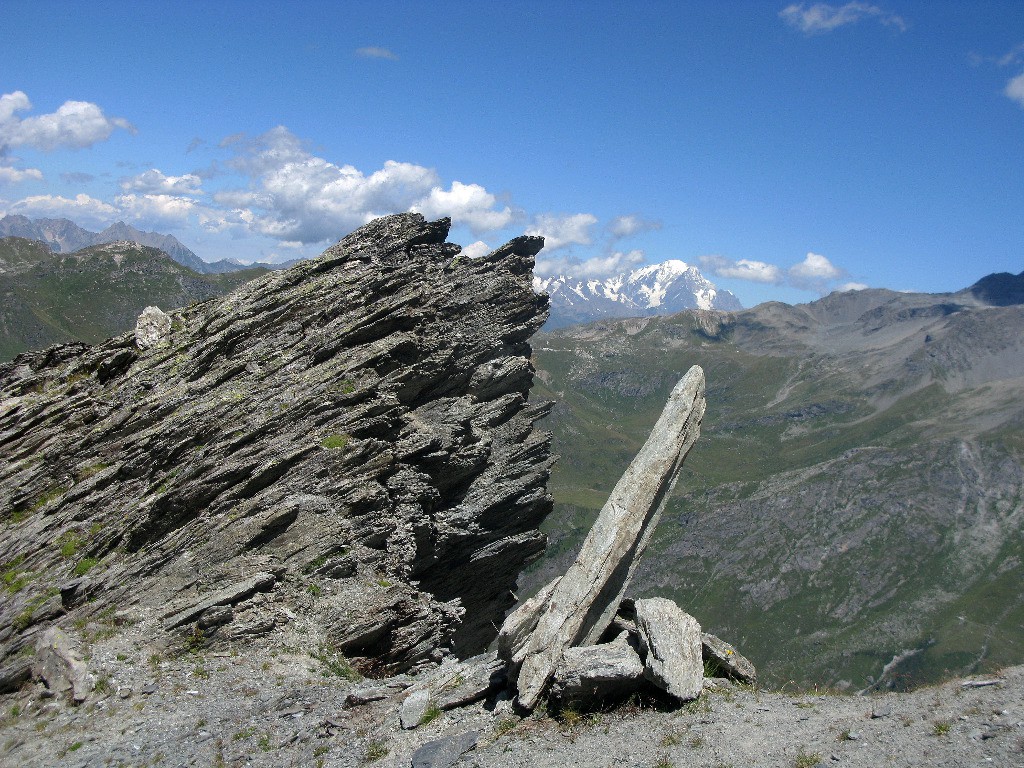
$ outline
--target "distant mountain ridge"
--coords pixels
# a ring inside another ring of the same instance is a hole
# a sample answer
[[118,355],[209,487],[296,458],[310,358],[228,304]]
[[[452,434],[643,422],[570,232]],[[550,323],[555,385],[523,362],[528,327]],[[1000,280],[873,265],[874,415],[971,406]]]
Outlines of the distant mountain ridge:
[[95,344],[132,328],[140,312],[149,304],[169,310],[221,295],[266,271],[260,268],[213,274],[202,274],[178,263],[162,250],[123,240],[86,247],[70,253],[54,253],[48,244],[38,239],[3,237],[0,241],[0,355],[0,362],[23,352],[61,342],[78,341]]
[[661,263],[642,267],[605,278],[581,278],[565,275],[534,279],[534,289],[549,294],[551,314],[545,328],[550,330],[606,318],[637,317],[672,314],[688,309],[735,311],[744,308],[732,293],[718,288],[703,276],[696,267],[680,260],[672,259]]
[[98,233],[87,230],[65,218],[55,219],[46,218],[32,219],[22,215],[11,214],[0,219],[0,237],[18,237],[45,242],[55,253],[69,253],[100,244],[124,241],[132,242],[164,251],[177,263],[201,274],[219,274],[256,268],[281,269],[296,262],[291,261],[284,264],[256,263],[247,265],[233,260],[205,261],[184,245],[172,235],[142,231],[121,221],[107,227]]
[[996,306],[1008,306],[1020,304],[1024,304],[1024,270],[1016,276],[1010,273],[995,273],[986,276],[965,291],[988,304]]
[[694,363],[707,374],[708,415],[650,548],[633,581],[634,597],[664,596],[690,606],[706,631],[731,638],[756,665],[762,682],[825,683],[852,690],[911,686],[940,680],[952,673],[986,672],[1024,660],[1024,496],[1024,276],[992,274],[956,293],[920,294],[878,289],[836,292],[808,304],[769,302],[738,312],[688,310],[671,316],[608,321],[537,334],[534,359],[538,380],[530,397],[557,402],[545,426],[553,432],[554,452],[560,456],[549,485],[557,506],[545,525],[552,540],[543,560],[518,585],[527,594],[562,571],[626,465],[642,444],[676,381]]

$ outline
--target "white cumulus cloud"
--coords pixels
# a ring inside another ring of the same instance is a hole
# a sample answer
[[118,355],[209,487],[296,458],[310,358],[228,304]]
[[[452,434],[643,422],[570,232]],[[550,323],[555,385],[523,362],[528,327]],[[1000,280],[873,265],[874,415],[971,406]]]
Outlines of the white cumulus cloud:
[[514,212],[507,206],[500,210],[494,210],[497,198],[480,185],[453,181],[450,190],[446,191],[439,186],[433,187],[428,195],[411,206],[410,210],[421,213],[429,219],[435,219],[450,215],[454,224],[468,227],[476,235],[495,230],[502,229],[513,222]]
[[847,276],[845,270],[836,267],[829,259],[822,255],[808,252],[804,260],[790,267],[787,274],[789,284],[798,288],[816,291],[823,295],[829,291],[829,286],[837,280]]
[[119,195],[114,201],[124,216],[151,226],[179,227],[185,224],[190,214],[197,210],[197,201],[188,197],[164,194],[132,194]]
[[784,8],[779,14],[782,19],[792,26],[807,34],[818,34],[832,31],[842,26],[858,22],[866,18],[871,18],[886,26],[892,26],[904,32],[907,27],[905,20],[896,14],[884,10],[878,6],[863,2],[849,2],[840,6],[836,6],[824,3],[816,3],[809,5],[805,3],[792,4]]
[[17,113],[31,109],[31,103],[24,92],[17,91],[0,96],[0,151],[12,147],[25,146],[48,151],[61,147],[74,148],[85,148],[108,139],[117,128],[135,133],[134,127],[124,118],[106,116],[98,105],[83,101],[67,101],[52,113],[30,117],[20,118]]
[[632,214],[614,217],[608,225],[608,230],[611,236],[615,239],[619,239],[643,232],[659,229],[661,225],[659,221],[648,220],[637,214]]
[[202,181],[198,175],[192,174],[186,174],[179,176],[166,175],[158,169],[151,169],[132,177],[121,180],[121,188],[126,191],[133,192],[179,195],[189,195],[201,193],[201,187]]
[[1024,107],[1024,73],[1021,74],[1010,80],[1007,84],[1004,92],[1007,97],[1016,102],[1022,107]]
[[493,249],[486,243],[482,241],[477,241],[464,247],[461,253],[470,258],[478,258],[486,255]]
[[590,213],[566,214],[541,213],[535,216],[533,223],[526,231],[526,235],[539,235],[545,237],[545,251],[554,251],[574,244],[589,245],[592,241],[590,230],[597,222],[597,218]]
[[780,284],[783,280],[783,273],[778,266],[761,261],[746,259],[733,260],[719,255],[700,256],[701,266],[709,273],[716,276],[769,284]]
[[825,256],[811,252],[808,252],[804,260],[790,268],[789,273],[791,277],[800,280],[829,280],[839,278],[844,273],[832,264]]
[[107,203],[84,194],[79,194],[72,198],[66,198],[61,196],[45,195],[27,197],[12,204],[8,209],[8,213],[24,215],[30,217],[68,218],[77,222],[96,223],[106,226],[118,213],[118,209]]
[[546,257],[547,247],[536,259],[535,271],[537,275],[546,277],[564,275],[576,278],[599,278],[626,272],[645,262],[646,257],[643,251],[636,249],[626,252],[614,252],[582,260],[562,256]]
[[43,175],[41,171],[33,168],[19,169],[12,167],[0,165],[0,183],[17,183],[31,179],[38,180],[43,180]]
[[[440,188],[440,180],[435,170],[414,164],[388,160],[382,168],[367,175],[350,165],[337,165],[310,152],[306,145],[286,128],[278,127],[250,141],[234,136],[229,145],[239,153],[229,165],[250,178],[249,188],[222,191],[213,196],[218,204],[249,208],[254,214],[252,230],[275,239],[311,243],[332,239],[381,215],[408,210],[416,204],[427,202],[434,187]],[[485,218],[478,209],[465,208],[478,225]],[[477,193],[470,189],[462,198],[463,205]]]
[[867,290],[869,287],[867,284],[856,282],[847,282],[837,287],[836,290],[840,292]]

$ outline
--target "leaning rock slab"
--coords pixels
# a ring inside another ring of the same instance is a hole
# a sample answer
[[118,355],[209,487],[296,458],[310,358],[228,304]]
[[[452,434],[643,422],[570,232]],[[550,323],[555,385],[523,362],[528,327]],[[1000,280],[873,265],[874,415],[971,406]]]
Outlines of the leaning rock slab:
[[742,682],[752,684],[756,682],[757,678],[756,670],[753,663],[740,654],[732,645],[709,633],[703,633],[702,638],[702,649],[703,659],[716,667],[718,672],[728,678]]
[[78,643],[57,627],[51,627],[44,632],[37,642],[35,660],[33,671],[44,683],[48,689],[58,695],[70,693],[73,702],[77,704],[84,702],[94,687],[94,681],[83,660]]
[[637,563],[645,548],[675,485],[685,457],[698,437],[705,408],[703,370],[694,365],[673,390],[663,412],[645,444],[616,485],[585,540],[578,556],[554,590],[530,637],[517,682],[519,706],[532,710],[539,700],[565,649],[574,646],[595,644],[614,617]]
[[636,651],[627,642],[625,633],[613,643],[566,649],[553,675],[550,696],[564,704],[597,704],[605,700],[624,697],[639,689],[644,681],[644,665]]
[[662,597],[635,601],[636,624],[642,648],[646,650],[644,665],[644,677],[682,702],[698,698],[703,688],[702,634],[700,626],[696,619],[682,611],[674,602]]

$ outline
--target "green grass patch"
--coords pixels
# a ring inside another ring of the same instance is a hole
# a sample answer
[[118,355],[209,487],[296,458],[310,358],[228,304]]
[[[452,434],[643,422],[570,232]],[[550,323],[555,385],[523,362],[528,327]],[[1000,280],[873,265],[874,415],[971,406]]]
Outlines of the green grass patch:
[[348,435],[342,434],[332,434],[325,437],[321,442],[321,447],[330,450],[339,450],[343,449],[347,446],[350,439]]

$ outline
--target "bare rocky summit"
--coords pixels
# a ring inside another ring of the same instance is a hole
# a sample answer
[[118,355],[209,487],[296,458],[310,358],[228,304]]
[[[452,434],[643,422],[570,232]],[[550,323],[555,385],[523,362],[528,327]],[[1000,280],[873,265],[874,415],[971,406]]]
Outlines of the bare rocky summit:
[[299,621],[328,653],[342,653],[366,674],[394,673],[485,648],[514,599],[515,576],[546,544],[537,526],[552,506],[545,487],[551,461],[548,436],[533,427],[547,406],[526,402],[533,377],[528,339],[545,320],[547,301],[531,291],[532,265],[543,239],[521,236],[483,259],[461,259],[458,246],[446,243],[449,220],[430,222],[412,214],[381,218],[345,238],[317,259],[254,280],[227,296],[170,313],[170,319],[92,347],[76,343],[22,355],[0,368],[0,563],[4,591],[0,606],[0,683],[10,690],[26,678],[38,640],[48,627],[141,626],[145,643],[168,649],[245,647]]

